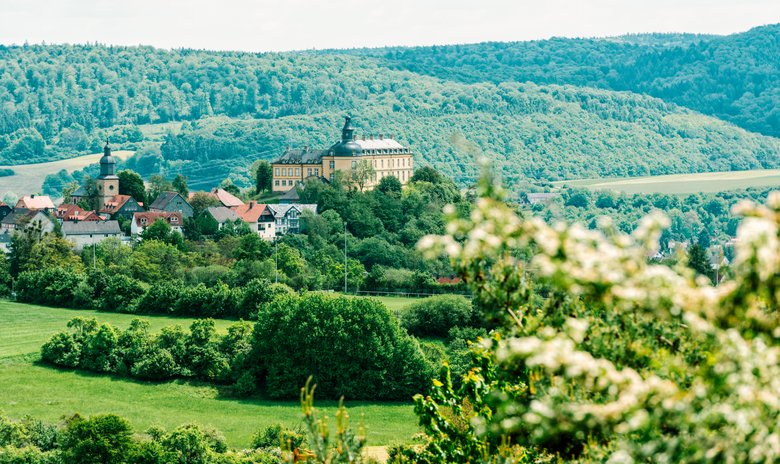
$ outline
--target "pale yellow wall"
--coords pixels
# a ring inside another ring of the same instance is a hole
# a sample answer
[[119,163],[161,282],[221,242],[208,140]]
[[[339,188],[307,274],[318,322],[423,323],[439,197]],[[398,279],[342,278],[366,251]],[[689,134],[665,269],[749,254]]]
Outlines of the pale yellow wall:
[[[345,157],[323,156],[321,165],[315,164],[272,164],[273,174],[272,191],[277,192],[285,192],[291,189],[297,181],[302,181],[310,175],[317,175],[329,180],[335,171],[343,171],[347,177],[352,170],[353,162],[358,163],[362,161],[368,161],[374,166],[375,177],[366,184],[365,188],[370,189],[379,183],[382,177],[396,176],[403,186],[408,182],[413,174],[413,156],[409,153],[401,154],[365,155],[357,157]],[[311,169],[312,173],[307,172]]]

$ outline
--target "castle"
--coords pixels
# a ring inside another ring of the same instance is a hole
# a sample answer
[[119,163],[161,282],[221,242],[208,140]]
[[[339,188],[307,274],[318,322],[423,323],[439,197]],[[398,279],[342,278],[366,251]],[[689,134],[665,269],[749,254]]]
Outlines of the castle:
[[411,150],[392,138],[383,135],[359,138],[355,137],[354,130],[351,125],[351,118],[347,116],[343,127],[341,140],[327,149],[312,150],[307,147],[303,149],[289,149],[272,163],[273,173],[272,192],[287,192],[309,178],[319,178],[332,181],[336,172],[341,172],[346,180],[350,181],[362,176],[359,181],[361,189],[373,189],[383,177],[394,176],[404,185],[409,181],[413,173],[413,162]]

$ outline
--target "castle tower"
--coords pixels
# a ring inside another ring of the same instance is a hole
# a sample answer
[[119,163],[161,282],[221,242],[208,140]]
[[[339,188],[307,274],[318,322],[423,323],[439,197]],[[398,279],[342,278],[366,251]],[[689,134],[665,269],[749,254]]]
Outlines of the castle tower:
[[104,148],[104,154],[100,160],[100,174],[96,180],[96,184],[98,196],[98,211],[104,208],[105,203],[119,193],[119,179],[115,173],[116,161],[111,155],[111,149],[107,142]]

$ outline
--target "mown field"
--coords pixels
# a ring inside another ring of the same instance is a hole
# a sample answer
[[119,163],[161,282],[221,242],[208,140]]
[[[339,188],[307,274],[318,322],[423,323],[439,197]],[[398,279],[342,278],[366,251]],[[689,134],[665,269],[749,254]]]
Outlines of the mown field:
[[[64,329],[67,321],[76,316],[96,317],[100,321],[126,327],[135,316],[130,315],[43,307],[0,300],[0,410],[11,417],[31,416],[55,422],[66,416],[77,412],[83,415],[102,413],[115,413],[128,418],[138,431],[155,424],[170,428],[186,423],[195,423],[216,428],[224,434],[230,446],[239,448],[249,446],[252,433],[265,426],[278,422],[294,428],[300,423],[300,408],[297,402],[283,402],[254,398],[239,400],[223,396],[217,387],[191,382],[179,381],[163,383],[139,382],[121,378],[51,368],[38,364],[40,346],[54,333]],[[356,427],[361,420],[368,433],[369,444],[374,446],[409,441],[417,429],[411,403],[384,403],[348,402],[347,406]],[[154,331],[171,324],[189,325],[192,319],[163,317],[141,317],[149,321]],[[337,406],[334,401],[318,401],[317,405],[323,413],[333,415]],[[231,321],[217,321],[218,330],[225,330]],[[392,300],[391,304],[401,307],[402,301]]]
[[686,194],[702,192],[716,192],[754,187],[763,187],[780,186],[780,169],[756,170],[670,175],[607,179],[591,179],[553,182],[558,188],[562,186],[584,188],[592,190],[612,190],[631,194],[642,193]]
[[[14,176],[0,177],[0,198],[10,191],[19,196],[32,193],[38,193],[47,175],[56,173],[64,169],[69,172],[82,169],[91,164],[98,163],[102,153],[96,153],[77,157],[69,159],[43,163],[29,164],[9,166],[0,166],[0,169],[7,168],[14,170]],[[121,159],[127,159],[135,152],[124,150],[118,150],[111,153],[115,156]]]

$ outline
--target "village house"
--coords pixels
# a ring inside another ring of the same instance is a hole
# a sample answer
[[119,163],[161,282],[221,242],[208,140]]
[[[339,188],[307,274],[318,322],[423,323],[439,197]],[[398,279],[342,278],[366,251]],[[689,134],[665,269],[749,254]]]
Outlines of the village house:
[[1,220],[6,217],[6,216],[12,212],[13,208],[12,208],[4,202],[0,201],[0,220]]
[[183,220],[180,212],[141,212],[134,214],[131,224],[131,236],[138,237],[149,226],[159,219],[165,221],[171,226],[172,230],[179,233],[183,233]]
[[357,138],[351,125],[351,118],[347,116],[343,127],[341,140],[327,149],[313,150],[307,146],[302,149],[289,149],[272,163],[272,192],[287,192],[311,177],[333,181],[336,172],[341,172],[348,178],[354,174],[358,174],[363,164],[373,169],[373,173],[363,180],[362,188],[370,190],[376,186],[383,177],[394,176],[404,185],[411,179],[413,171],[413,158],[411,150],[389,136],[382,135]]
[[162,192],[149,207],[149,211],[154,212],[177,212],[181,213],[182,217],[189,218],[193,216],[194,212],[193,208],[182,195],[177,192]]
[[145,212],[144,207],[131,196],[127,195],[118,194],[104,200],[103,205],[99,210],[98,213],[102,216],[113,219],[116,219],[120,217],[127,219],[132,218],[135,213],[141,212]]
[[540,204],[547,205],[560,198],[562,194],[553,192],[543,192],[541,193],[526,193],[527,203],[531,205]]
[[55,208],[55,207],[51,199],[48,195],[30,195],[28,196],[23,196],[16,204],[15,208],[18,208],[30,210],[39,210],[48,213],[52,212]]
[[109,220],[107,221],[85,221],[81,222],[69,221],[63,222],[62,227],[62,233],[64,238],[74,243],[74,247],[76,251],[80,251],[84,248],[99,243],[108,238],[116,238],[121,240],[122,234],[117,220]]
[[251,200],[249,203],[239,206],[234,209],[236,215],[249,225],[250,229],[254,232],[259,234],[262,238],[269,241],[274,240],[277,235],[274,212],[270,209],[270,205],[263,204],[259,204]]
[[94,211],[86,211],[74,204],[63,203],[57,206],[53,214],[55,218],[59,220],[60,223],[67,221],[100,221],[104,220]]
[[48,233],[54,231],[54,223],[43,210],[35,210],[20,208],[15,208],[12,212],[0,221],[0,233],[11,234],[16,231],[23,231],[31,227],[37,227],[43,233]]
[[229,221],[234,222],[241,219],[234,210],[224,206],[208,207],[202,214],[211,216],[218,224],[218,230],[221,230],[225,223]]
[[300,217],[304,211],[309,211],[315,215],[317,212],[317,204],[279,204],[277,205],[269,205],[274,215],[276,230],[276,235],[283,235],[287,233],[300,233]]
[[[239,206],[244,205],[244,202],[232,194],[223,189],[219,188],[216,188],[206,193],[219,201],[223,207],[230,208],[235,208]],[[189,194],[189,199],[191,200],[195,192]]]

